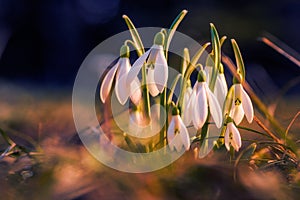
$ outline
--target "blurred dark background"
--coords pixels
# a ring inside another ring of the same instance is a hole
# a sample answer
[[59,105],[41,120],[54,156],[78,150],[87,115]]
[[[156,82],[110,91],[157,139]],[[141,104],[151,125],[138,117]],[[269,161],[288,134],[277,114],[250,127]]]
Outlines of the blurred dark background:
[[[85,57],[94,47],[107,38],[127,28],[122,18],[123,14],[129,15],[137,27],[145,27],[149,26],[168,27],[179,12],[186,8],[189,12],[178,30],[192,37],[201,43],[209,40],[209,23],[213,22],[221,35],[226,35],[230,38],[235,38],[239,43],[247,69],[253,66],[252,74],[261,74],[260,68],[265,69],[264,73],[269,74],[276,87],[280,87],[287,81],[300,75],[298,67],[290,61],[257,39],[267,32],[272,34],[298,52],[300,52],[300,0],[286,0],[282,1],[272,0],[255,0],[249,1],[227,0],[212,0],[208,1],[200,0],[193,1],[189,0],[156,0],[146,1],[130,0],[126,1],[116,0],[0,0],[0,55],[2,54],[0,61],[0,78],[8,81],[67,87],[72,87],[77,71]],[[232,56],[231,44],[227,41],[224,47],[224,52]]]

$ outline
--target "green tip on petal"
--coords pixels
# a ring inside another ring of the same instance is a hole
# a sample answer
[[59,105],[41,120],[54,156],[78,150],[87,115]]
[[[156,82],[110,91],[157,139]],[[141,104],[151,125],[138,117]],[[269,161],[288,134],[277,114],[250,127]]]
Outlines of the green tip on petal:
[[173,107],[172,111],[172,115],[175,116],[180,114],[180,113],[179,109],[175,106],[176,107]]
[[235,84],[240,84],[242,80],[242,75],[238,73],[234,76],[233,77],[232,83]]
[[197,77],[198,82],[205,82],[206,80],[206,76],[204,70],[200,70],[198,74],[198,79]]
[[224,74],[224,68],[222,63],[220,63],[219,69],[219,73],[222,74]]
[[226,119],[226,124],[233,122],[233,119],[232,118],[228,116]]
[[156,34],[154,40],[154,44],[159,45],[163,45],[164,43],[165,37],[163,33],[161,32],[160,32]]
[[129,46],[125,45],[121,45],[123,46],[120,48],[120,57],[124,57],[129,58],[130,54],[130,51]]

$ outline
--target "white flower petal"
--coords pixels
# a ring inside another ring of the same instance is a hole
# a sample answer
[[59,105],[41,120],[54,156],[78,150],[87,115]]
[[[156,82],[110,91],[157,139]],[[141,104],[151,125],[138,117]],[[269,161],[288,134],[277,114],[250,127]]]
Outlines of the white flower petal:
[[173,140],[174,146],[176,150],[176,151],[180,152],[183,146],[183,145],[180,134],[176,134],[174,139]]
[[225,146],[228,151],[230,150],[230,138],[229,137],[230,129],[229,128],[231,127],[228,126],[230,123],[227,124],[227,125],[225,133],[224,138],[225,142],[224,140],[225,144]]
[[224,74],[219,74],[219,77],[221,80],[224,91],[227,95],[228,92],[228,88],[225,76]]
[[140,101],[142,97],[142,94],[140,86],[140,82],[138,78],[136,77],[132,83],[131,82],[130,89],[130,98],[132,102],[137,106]]
[[184,109],[183,112],[183,121],[186,126],[190,125],[192,121],[193,117],[195,101],[196,97],[196,90],[193,90],[186,104],[183,108]]
[[229,114],[233,119],[234,121],[237,125],[240,124],[244,116],[244,111],[242,105],[242,85],[240,84],[235,84],[233,85],[234,91],[234,96],[231,109]]
[[154,81],[154,70],[150,68],[149,67],[146,78],[147,86],[151,95],[152,96],[154,97],[158,95],[159,94],[159,90],[158,90],[157,86]]
[[196,129],[201,129],[204,124],[207,118],[208,112],[208,106],[207,97],[204,85],[205,84],[201,82],[199,83],[198,84],[198,89],[195,104],[195,111],[196,111],[193,116],[193,124]]
[[182,141],[183,145],[185,148],[185,150],[189,150],[190,146],[190,140],[188,131],[180,117],[179,116],[180,130],[180,134]]
[[230,115],[233,119],[236,124],[239,125],[241,122],[244,116],[244,111],[242,105],[233,105],[233,107],[231,111]]
[[211,66],[205,66],[204,70],[206,75],[206,80],[207,84],[209,84],[211,76],[212,76],[212,71],[213,67]]
[[157,55],[160,50],[164,48],[161,47],[163,46],[157,45],[154,44],[150,49],[151,51],[148,58],[147,63],[152,64],[154,64],[156,60]]
[[113,81],[115,75],[119,65],[119,60],[108,72],[105,76],[102,82],[100,89],[100,98],[103,103],[105,103],[105,101],[111,89]]
[[222,111],[217,99],[212,92],[211,92],[206,83],[205,84],[205,89],[207,94],[209,105],[210,112],[215,123],[218,129],[219,128],[222,126]]
[[246,117],[248,122],[251,123],[253,119],[254,115],[254,112],[252,103],[250,98],[244,89],[242,87],[242,104],[245,114]]
[[184,100],[183,104],[186,105],[193,91],[194,90],[190,87],[187,87],[184,95]]
[[185,116],[185,112],[187,108],[189,101],[191,97],[191,95],[193,91],[191,87],[187,87],[185,92],[184,95],[183,99],[182,108],[183,113],[182,118],[184,122],[184,124],[188,125],[190,124],[192,119],[191,116],[192,115],[189,115]]
[[120,61],[119,70],[117,71],[116,78],[115,90],[116,96],[119,102],[123,105],[125,104],[129,96],[129,89],[127,86],[126,81],[128,73],[130,69],[130,63],[128,58],[120,58]]
[[220,106],[222,109],[228,90],[227,85],[224,74],[218,74],[216,81],[215,87],[214,89],[214,93],[218,100]]
[[167,139],[170,146],[172,144],[173,146],[172,141],[174,139],[175,135],[175,121],[173,117],[172,118],[167,131]]
[[142,55],[142,56],[137,59],[131,68],[128,74],[127,78],[126,83],[129,84],[133,81],[138,74],[145,62],[148,57],[149,54],[151,49],[149,49],[149,50]]
[[168,65],[166,59],[164,55],[163,49],[160,49],[158,52],[155,63],[154,70],[154,80],[160,93],[162,92],[167,83],[168,75]]
[[230,123],[229,123],[231,127],[230,126],[230,130],[232,134],[232,139],[231,143],[235,150],[238,151],[242,144],[240,134],[238,130],[232,122]]

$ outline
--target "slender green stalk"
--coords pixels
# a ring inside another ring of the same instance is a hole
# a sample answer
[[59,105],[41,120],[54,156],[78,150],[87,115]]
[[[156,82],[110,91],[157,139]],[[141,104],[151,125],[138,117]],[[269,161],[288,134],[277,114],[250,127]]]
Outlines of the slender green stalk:
[[123,19],[124,19],[127,25],[131,35],[136,47],[137,47],[136,50],[138,55],[140,56],[145,53],[144,47],[137,30],[134,25],[130,19],[127,15],[123,15]]
[[265,137],[272,138],[271,136],[267,134],[253,129],[242,126],[236,126],[237,128],[251,132],[256,133],[260,135],[267,136]]
[[143,104],[145,105],[142,105],[144,109],[145,113],[145,117],[149,120],[151,115],[150,110],[150,98],[149,91],[147,86],[146,77],[146,68],[144,65],[142,68],[142,90]]
[[[161,107],[160,116],[160,120],[164,119],[165,121],[165,123],[160,132],[160,139],[161,147],[162,147],[166,146],[167,142],[166,138],[168,123],[168,110],[166,102],[166,88],[165,88],[162,93],[160,97],[160,103]],[[163,113],[165,113],[165,117],[164,115]],[[166,118],[163,118],[164,117]]]
[[[136,49],[136,51],[139,57],[143,55],[145,52],[145,50],[143,44],[141,40],[138,32],[134,25],[128,16],[124,15],[123,14],[123,19],[124,19],[127,25],[133,40],[134,45],[133,45]],[[146,67],[147,66],[143,65],[142,70],[142,88],[143,104],[142,106],[145,112],[146,116],[146,118],[150,119],[150,98],[148,89],[147,85],[146,76]]]
[[[212,49],[212,51],[214,58],[214,65],[211,78],[210,80],[209,87],[212,92],[214,91],[215,84],[217,79],[217,75],[218,75],[221,62],[221,48],[219,36],[215,27],[212,23],[210,24],[211,30]],[[209,130],[209,122],[208,124],[210,117],[210,111],[208,111],[208,113],[206,121],[201,130],[201,138],[205,138],[210,136],[208,136]],[[203,145],[203,141],[202,143],[199,145]]]
[[186,10],[182,10],[179,14],[174,20],[169,29],[167,35],[164,46],[165,46],[165,51],[166,59],[168,59],[168,52],[170,44],[171,41],[173,37],[176,30],[181,22],[184,18],[188,11]]
[[192,59],[190,63],[189,62],[187,68],[185,71],[183,81],[181,84],[180,92],[179,97],[179,99],[177,103],[178,109],[182,111],[180,112],[183,113],[182,106],[183,102],[183,98],[186,90],[187,85],[186,85],[190,79],[190,77],[192,73],[196,68],[197,63],[200,58],[205,51],[205,49],[210,45],[209,41],[208,43],[205,43],[195,54]]
[[211,30],[212,48],[213,53],[214,57],[214,65],[211,79],[210,80],[209,87],[213,93],[215,85],[218,73],[219,67],[220,69],[221,59],[221,48],[219,36],[215,27],[212,23],[210,24]]

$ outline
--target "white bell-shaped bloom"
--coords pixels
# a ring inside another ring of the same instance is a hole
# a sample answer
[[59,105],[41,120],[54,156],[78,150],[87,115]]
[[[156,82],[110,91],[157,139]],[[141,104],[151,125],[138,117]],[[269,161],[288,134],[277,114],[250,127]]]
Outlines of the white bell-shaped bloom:
[[177,115],[172,115],[172,118],[168,128],[167,133],[168,144],[171,150],[181,151],[183,147],[184,147],[186,151],[189,150],[190,146],[190,140],[189,136],[188,131],[181,118],[179,114],[175,114]]
[[[127,81],[128,84],[132,82],[138,75],[144,64],[147,68],[146,82],[149,89],[149,91],[152,96],[156,96],[163,91],[167,83],[168,75],[168,66],[164,53],[163,46],[159,44],[164,42],[162,42],[164,38],[161,33],[158,33],[155,39],[155,41],[160,41],[155,43],[152,47],[136,60],[129,72],[128,74]],[[156,39],[159,38],[160,40]]]
[[232,86],[233,88],[233,100],[231,108],[229,112],[229,116],[232,117],[232,118],[237,125],[240,124],[245,114],[248,122],[251,123],[253,119],[254,116],[254,112],[252,103],[250,98],[246,92],[243,88],[243,86],[239,83],[237,83]]
[[193,120],[193,124],[196,129],[201,129],[206,121],[208,114],[208,107],[209,109],[212,117],[217,127],[220,128],[222,124],[222,111],[216,97],[215,96],[210,90],[206,82],[198,82],[197,89],[197,93],[194,102],[194,109]]
[[225,77],[223,73],[218,73],[215,85],[214,92],[214,93],[218,100],[220,107],[222,108],[228,92],[228,88]]
[[115,77],[115,93],[118,100],[124,106],[129,96],[130,98],[134,104],[138,104],[142,96],[140,88],[140,83],[137,77],[129,84],[129,87],[127,86],[126,81],[128,73],[131,67],[130,63],[129,58],[125,57],[121,57],[118,61],[108,72],[105,76],[102,82],[100,89],[100,97],[102,102],[104,103],[112,88],[112,84]]
[[230,150],[230,146],[231,146],[237,151],[239,151],[239,149],[241,146],[242,145],[241,138],[240,134],[238,130],[234,124],[233,122],[229,122],[227,125],[224,138],[225,140],[225,145],[228,151]]

